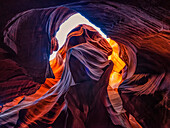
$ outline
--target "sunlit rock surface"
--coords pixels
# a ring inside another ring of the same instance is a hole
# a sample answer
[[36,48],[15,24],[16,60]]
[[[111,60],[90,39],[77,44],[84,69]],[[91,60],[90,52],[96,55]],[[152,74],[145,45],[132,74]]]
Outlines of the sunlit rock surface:
[[[149,5],[141,1],[141,5],[133,4],[119,3],[108,1],[101,2],[99,1],[89,2],[81,2],[64,5],[80,13],[90,20],[93,23],[102,29],[105,34],[110,38],[118,43],[120,47],[120,56],[122,60],[126,63],[127,67],[127,75],[124,81],[119,86],[118,91],[120,95],[122,102],[124,110],[131,114],[137,121],[142,127],[151,128],[168,127],[169,109],[169,94],[170,76],[169,72],[170,58],[170,24],[169,26],[170,18],[169,19],[170,11],[166,8],[160,7],[154,2]],[[23,116],[26,112],[26,110],[22,110],[19,116]],[[7,119],[2,113],[0,116],[1,120]],[[53,127],[57,127],[57,125],[60,120],[51,125]],[[58,117],[63,120],[63,113]],[[37,122],[31,126],[41,124],[40,122]],[[61,104],[60,108],[64,108],[64,104]],[[50,127],[47,122],[47,124],[43,126]],[[2,50],[3,55],[6,52]],[[32,117],[27,117],[31,120],[32,120]],[[100,107],[95,110],[100,110]],[[96,116],[91,115],[92,118]],[[48,84],[51,87],[50,83]],[[15,107],[19,108],[20,106]],[[47,83],[49,82],[47,79]],[[74,92],[74,88],[72,91]]]

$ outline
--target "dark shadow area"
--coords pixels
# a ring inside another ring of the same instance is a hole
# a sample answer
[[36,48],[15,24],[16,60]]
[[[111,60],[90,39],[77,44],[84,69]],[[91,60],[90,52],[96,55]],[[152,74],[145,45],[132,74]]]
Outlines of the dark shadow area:
[[[130,125],[130,115],[134,117],[139,124],[145,128],[166,128],[169,124],[169,110],[170,60],[170,33],[169,0],[131,0],[127,2],[127,0],[115,0],[115,2],[108,0],[81,1],[73,0],[52,1],[39,0],[35,1],[31,0],[7,1],[3,0],[0,6],[1,18],[0,23],[1,43],[5,43],[0,48],[0,89],[1,103],[4,104],[9,102],[17,97],[34,94],[42,85],[47,78],[55,78],[50,66],[49,61],[50,52],[52,41],[61,24],[69,17],[77,12],[81,14],[98,27],[111,39],[117,42],[120,48],[119,57],[126,63],[126,67],[122,68],[120,72],[126,74],[125,79],[123,79],[117,88],[112,88],[116,93],[120,100],[110,101],[107,88],[109,86],[110,77],[113,67],[112,61],[108,60],[108,56],[112,53],[112,48],[108,42],[95,30],[91,26],[80,25],[80,29],[75,29],[68,35],[67,40],[56,58],[60,61],[64,71],[60,71],[60,81],[53,84],[47,93],[39,99],[12,109],[0,114],[0,121],[4,121],[5,126],[9,125],[24,126],[23,123],[27,126],[34,127],[43,127],[57,125],[61,117],[63,125],[76,126],[92,128],[97,127],[125,127]],[[115,109],[113,103],[121,102],[122,109],[120,113]],[[4,31],[4,42],[2,33],[4,27],[7,22],[19,12],[20,14],[13,18]],[[55,7],[63,4],[65,7]],[[78,31],[76,36],[73,31]],[[83,38],[77,38],[82,34]],[[71,119],[67,123],[67,118]]]

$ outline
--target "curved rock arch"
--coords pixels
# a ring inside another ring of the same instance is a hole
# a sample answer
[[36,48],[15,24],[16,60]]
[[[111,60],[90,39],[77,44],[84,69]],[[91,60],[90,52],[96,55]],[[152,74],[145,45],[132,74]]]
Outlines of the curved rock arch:
[[[104,2],[97,1],[93,2],[89,2],[85,1],[71,4],[63,5],[80,13],[90,20],[90,21],[98,26],[112,39],[118,42],[121,48],[124,49],[120,55],[128,65],[130,63],[128,59],[123,57],[124,54],[129,54],[128,50],[130,50],[133,54],[128,55],[129,58],[134,58],[134,53],[136,54],[137,64],[135,74],[126,81],[121,85],[119,91],[122,98],[124,102],[124,106],[126,110],[130,113],[140,122],[143,127],[155,127],[159,126],[162,127],[166,126],[168,122],[167,119],[168,104],[169,86],[169,74],[170,54],[169,52],[170,48],[169,41],[170,43],[169,31],[170,27],[168,23],[169,19],[168,20],[169,11],[165,9],[159,8],[153,8],[153,13],[155,10],[156,14],[148,14],[137,7],[117,3],[108,1]],[[160,14],[165,11],[164,15]],[[159,112],[156,115],[155,112]],[[145,87],[142,86],[145,85]]]

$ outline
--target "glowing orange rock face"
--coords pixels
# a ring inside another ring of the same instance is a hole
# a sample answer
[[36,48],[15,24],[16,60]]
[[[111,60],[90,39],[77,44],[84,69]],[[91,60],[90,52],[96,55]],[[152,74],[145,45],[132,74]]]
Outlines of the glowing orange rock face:
[[117,43],[113,40],[112,41],[109,37],[107,40],[111,46],[113,50],[112,54],[108,57],[108,59],[113,61],[114,64],[112,72],[109,79],[109,84],[113,89],[117,90],[117,89],[120,84],[122,80],[122,74],[120,72],[126,65],[124,61],[119,57],[119,47]]
[[[118,87],[122,80],[122,74],[120,72],[126,65],[124,61],[119,57],[119,47],[117,43],[113,40],[112,41],[109,37],[107,40],[112,48],[113,50],[112,54],[107,58],[112,61],[113,61],[114,64],[112,72],[110,76],[109,84],[112,88],[117,90]],[[44,84],[46,86],[51,87],[59,81],[61,77],[64,67],[63,58],[59,55],[61,54],[57,54],[57,58],[56,56],[55,59],[51,60],[50,63],[52,69],[55,76],[55,79],[49,78],[47,78]]]
[[44,84],[42,85],[46,85],[45,86],[50,88],[51,87],[58,82],[61,78],[64,68],[64,64],[62,56],[59,54],[58,53],[54,59],[50,61],[50,65],[53,71],[55,78],[56,79],[51,78],[47,78]]

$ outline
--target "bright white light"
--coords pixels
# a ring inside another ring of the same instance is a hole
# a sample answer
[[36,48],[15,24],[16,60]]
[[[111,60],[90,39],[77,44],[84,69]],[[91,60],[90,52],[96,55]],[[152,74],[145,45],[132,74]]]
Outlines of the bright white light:
[[[69,32],[73,29],[80,24],[86,24],[91,26],[97,30],[104,38],[107,38],[107,36],[101,31],[99,27],[97,27],[86,19],[86,18],[81,15],[82,14],[76,13],[78,14],[75,14],[72,16],[61,25],[58,32],[56,33],[56,37],[58,41],[59,46],[59,50],[62,47],[66,40],[66,38]],[[50,60],[54,59],[56,55],[57,52],[53,52],[52,56],[51,54],[50,56]]]

